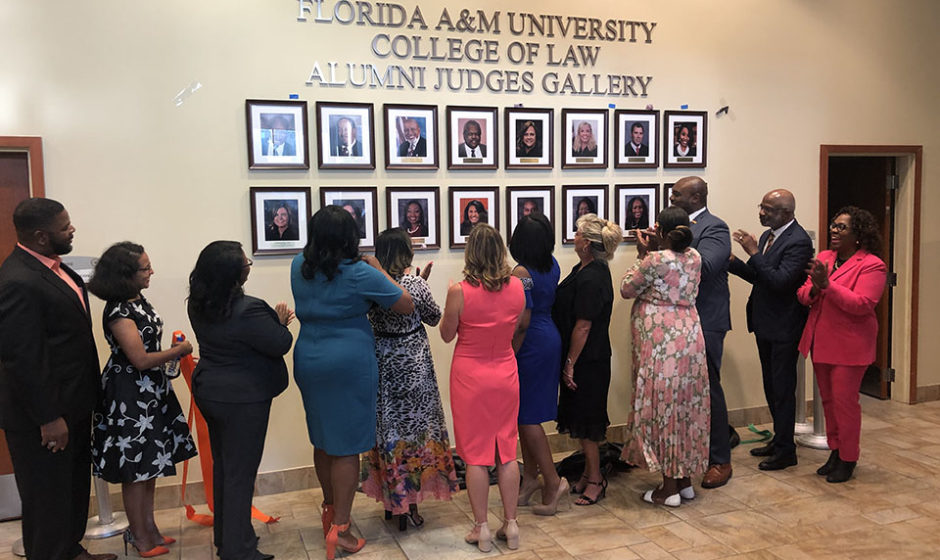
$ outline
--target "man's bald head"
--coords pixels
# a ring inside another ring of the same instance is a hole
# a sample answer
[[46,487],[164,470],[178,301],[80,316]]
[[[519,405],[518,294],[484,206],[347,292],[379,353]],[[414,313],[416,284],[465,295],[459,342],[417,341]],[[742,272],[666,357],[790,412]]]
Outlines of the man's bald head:
[[707,205],[707,196],[708,192],[706,182],[698,176],[689,176],[681,179],[674,184],[672,188],[672,194],[670,198],[670,203],[685,210],[689,214],[699,210]]
[[786,224],[793,219],[795,210],[795,198],[791,192],[785,189],[774,189],[766,194],[762,200],[759,209],[759,216],[761,224],[772,229],[776,229]]

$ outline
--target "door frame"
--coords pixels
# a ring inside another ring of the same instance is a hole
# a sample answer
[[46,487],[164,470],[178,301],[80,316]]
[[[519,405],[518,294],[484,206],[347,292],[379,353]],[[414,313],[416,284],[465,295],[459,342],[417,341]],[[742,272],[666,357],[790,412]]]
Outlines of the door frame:
[[29,136],[0,136],[0,151],[27,152],[29,169],[30,191],[32,197],[45,197],[42,144],[42,138]]
[[[898,363],[906,365],[903,369],[898,366],[895,384],[900,390],[892,390],[891,399],[913,404],[917,403],[919,289],[920,256],[921,248],[920,235],[922,183],[922,146],[906,145],[825,145],[820,146],[819,232],[825,232],[830,221],[827,213],[829,162],[830,157],[851,156],[894,157],[898,159],[898,174],[900,178],[896,208],[897,216],[910,217],[910,244],[896,234],[894,243],[895,263],[901,262],[904,269],[895,268],[898,273],[898,283],[894,290],[908,294],[904,299],[910,302],[896,301],[893,310],[893,326],[891,336],[893,354],[891,367]],[[899,219],[894,226],[897,230]],[[905,382],[907,391],[903,393]]]

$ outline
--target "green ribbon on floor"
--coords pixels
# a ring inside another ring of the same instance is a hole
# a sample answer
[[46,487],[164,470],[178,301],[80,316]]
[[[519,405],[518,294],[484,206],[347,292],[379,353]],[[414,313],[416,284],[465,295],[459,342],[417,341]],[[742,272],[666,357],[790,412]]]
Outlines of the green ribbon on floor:
[[769,430],[761,430],[756,428],[753,424],[749,424],[748,429],[752,432],[756,434],[761,437],[756,439],[742,440],[741,443],[743,444],[758,443],[765,442],[773,438],[773,433]]

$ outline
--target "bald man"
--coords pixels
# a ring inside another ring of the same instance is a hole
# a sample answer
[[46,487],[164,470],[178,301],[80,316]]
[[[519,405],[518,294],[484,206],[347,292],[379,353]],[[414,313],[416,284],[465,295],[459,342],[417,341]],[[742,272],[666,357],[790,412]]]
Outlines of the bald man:
[[795,219],[795,199],[792,193],[784,189],[774,189],[764,196],[759,207],[760,224],[770,229],[762,233],[759,241],[749,233],[739,228],[732,236],[748,256],[746,260],[731,257],[728,270],[753,285],[746,309],[748,330],[755,335],[761,366],[765,396],[773,419],[775,436],[768,445],[751,449],[751,455],[765,458],[757,467],[762,470],[780,470],[798,464],[794,439],[798,345],[806,321],[808,309],[797,301],[796,292],[806,278],[805,268],[813,256],[813,245],[808,235]]
[[683,208],[690,216],[693,239],[691,246],[700,253],[702,261],[701,277],[696,305],[699,314],[705,342],[710,394],[710,423],[709,466],[701,483],[703,488],[715,488],[725,485],[732,476],[731,455],[731,443],[726,402],[720,379],[720,371],[723,353],[723,341],[727,332],[731,329],[730,316],[730,294],[728,286],[728,269],[731,252],[731,242],[729,228],[725,222],[708,211],[707,204],[708,186],[700,177],[690,176],[681,179],[673,185],[670,201],[672,205]]

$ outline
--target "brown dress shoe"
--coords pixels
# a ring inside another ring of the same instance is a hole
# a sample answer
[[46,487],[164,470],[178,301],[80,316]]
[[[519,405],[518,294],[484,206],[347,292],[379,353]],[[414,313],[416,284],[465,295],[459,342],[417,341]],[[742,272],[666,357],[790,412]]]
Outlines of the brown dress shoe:
[[704,476],[701,484],[702,488],[710,489],[719,487],[725,485],[732,476],[732,467],[730,463],[725,464],[714,464],[710,465]]

